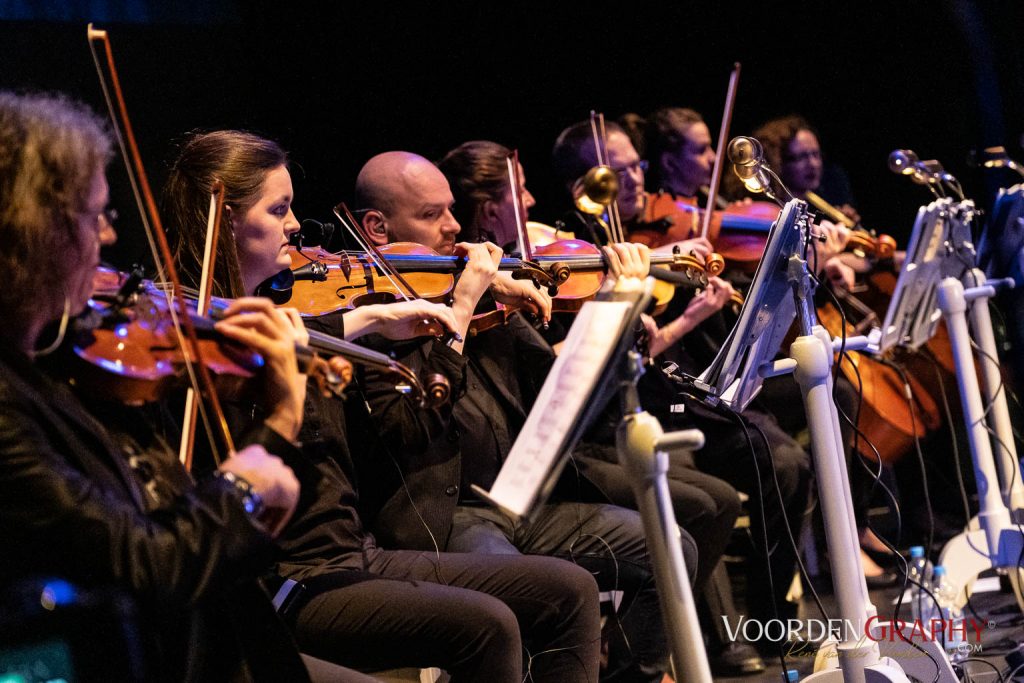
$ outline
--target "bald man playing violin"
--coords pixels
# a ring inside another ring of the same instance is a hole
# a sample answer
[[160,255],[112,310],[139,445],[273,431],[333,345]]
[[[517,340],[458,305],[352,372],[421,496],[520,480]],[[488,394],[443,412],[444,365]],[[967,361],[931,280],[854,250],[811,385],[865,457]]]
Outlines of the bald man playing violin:
[[[555,497],[538,511],[531,525],[519,525],[472,494],[470,484],[490,488],[523,423],[553,361],[552,349],[520,313],[510,315],[507,324],[447,346],[431,340],[402,359],[413,366],[419,357],[445,356],[458,375],[449,374],[454,386],[464,386],[465,392],[455,401],[443,435],[416,449],[405,436],[426,431],[423,425],[380,425],[384,442],[402,472],[402,485],[383,493],[374,533],[403,547],[432,549],[434,540],[442,550],[494,554],[539,554],[565,557],[593,571],[601,590],[623,590],[624,596],[618,620],[632,650],[630,654],[620,636],[614,637],[604,680],[658,681],[667,667],[667,648],[641,522],[636,512],[608,504],[582,503]],[[445,253],[464,253],[470,260],[453,293],[453,307],[462,330],[468,333],[470,317],[487,291],[495,300],[521,305],[542,320],[550,316],[550,299],[528,282],[513,280],[495,271],[503,252],[494,245],[457,243],[461,227],[451,214],[452,192],[443,174],[427,159],[405,152],[389,152],[370,159],[360,172],[355,189],[365,228],[377,246],[397,241],[415,241]],[[378,455],[368,459],[380,468],[375,482],[394,480],[394,465]],[[695,546],[687,533],[682,532],[688,567],[696,567]]]

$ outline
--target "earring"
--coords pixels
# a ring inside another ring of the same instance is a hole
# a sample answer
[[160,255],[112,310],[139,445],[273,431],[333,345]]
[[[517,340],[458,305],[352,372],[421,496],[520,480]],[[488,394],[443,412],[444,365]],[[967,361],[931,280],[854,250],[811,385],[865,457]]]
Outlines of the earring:
[[63,311],[56,338],[51,344],[43,349],[34,352],[32,357],[42,357],[53,353],[62,343],[66,334],[70,316],[70,298],[65,295]]

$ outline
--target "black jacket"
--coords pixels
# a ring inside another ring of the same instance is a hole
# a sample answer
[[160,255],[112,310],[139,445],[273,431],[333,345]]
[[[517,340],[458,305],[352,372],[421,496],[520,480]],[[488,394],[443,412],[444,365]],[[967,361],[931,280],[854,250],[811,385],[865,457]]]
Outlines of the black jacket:
[[[151,678],[159,680],[262,678],[246,662],[247,627],[271,637],[274,616],[265,595],[248,579],[264,569],[272,558],[273,542],[243,509],[239,493],[228,483],[216,478],[194,484],[165,445],[157,439],[131,452],[125,432],[109,429],[92,416],[66,385],[50,378],[15,351],[0,348],[0,532],[0,586],[31,575],[60,576],[82,587],[115,587],[128,593],[139,604],[144,633],[152,646]],[[268,429],[260,429],[241,442],[263,441],[273,453],[292,446]],[[251,648],[261,659],[267,644]],[[293,654],[285,641],[284,659]],[[285,669],[294,674],[296,658]],[[190,635],[203,641],[189,643]]]

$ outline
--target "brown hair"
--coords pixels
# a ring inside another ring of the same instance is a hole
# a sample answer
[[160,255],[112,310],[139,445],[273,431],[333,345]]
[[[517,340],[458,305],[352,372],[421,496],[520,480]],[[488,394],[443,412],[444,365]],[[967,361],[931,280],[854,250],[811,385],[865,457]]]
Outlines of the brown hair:
[[753,135],[761,144],[764,150],[765,159],[772,169],[781,176],[785,152],[789,145],[799,132],[805,130],[809,131],[817,136],[817,132],[806,119],[798,115],[790,115],[767,121],[754,131]]
[[80,254],[84,247],[79,238],[78,223],[82,213],[88,209],[89,194],[96,174],[103,172],[111,156],[111,143],[104,121],[85,106],[60,95],[40,94],[22,95],[0,90],[0,250],[0,272],[4,272],[4,286],[0,288],[0,316],[4,321],[3,336],[20,334],[39,305],[39,299],[27,295],[38,285],[40,275],[60,278],[69,254]]
[[[171,243],[183,283],[187,286],[197,287],[200,279],[208,217],[210,192],[214,180],[220,179],[225,185],[225,204],[235,216],[241,217],[257,202],[268,172],[288,163],[288,155],[277,143],[244,131],[226,130],[193,134],[186,140],[172,166],[162,197],[162,212],[170,233]],[[246,294],[243,287],[235,238],[225,210],[216,248],[215,279],[213,295],[237,298]]]
[[656,110],[648,118],[645,138],[647,157],[650,162],[649,177],[651,188],[660,188],[663,180],[661,160],[665,154],[677,154],[686,144],[686,134],[693,125],[703,121],[701,115],[693,109],[676,107],[667,107]]
[[487,141],[469,141],[448,152],[437,164],[449,182],[455,202],[452,211],[455,218],[462,228],[460,239],[470,242],[494,241],[494,235],[483,234],[479,225],[484,204],[488,201],[499,201],[510,188],[506,158],[513,152],[498,143]]
[[[552,151],[552,166],[557,177],[567,190],[595,164],[597,157],[590,122],[586,120],[572,125],[562,131],[557,138]],[[615,132],[626,134],[622,127],[612,121],[607,121],[605,127],[608,134]]]

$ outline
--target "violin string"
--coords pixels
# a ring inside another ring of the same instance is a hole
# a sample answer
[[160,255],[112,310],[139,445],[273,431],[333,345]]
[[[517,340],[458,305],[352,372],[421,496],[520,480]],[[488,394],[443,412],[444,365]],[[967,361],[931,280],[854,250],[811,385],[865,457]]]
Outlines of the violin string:
[[[381,270],[384,278],[388,281],[403,300],[408,301],[415,298],[419,298],[412,289],[406,284],[402,278],[392,276],[397,275],[397,271],[393,272],[390,264],[383,259],[378,258],[377,252],[371,248],[368,242],[364,240],[362,235],[355,225],[350,223],[342,214],[343,203],[333,208],[334,214],[339,220],[343,228],[345,228],[356,242],[358,246],[364,250],[364,256],[370,260],[372,264]],[[408,289],[408,294],[398,282],[402,282]]]

